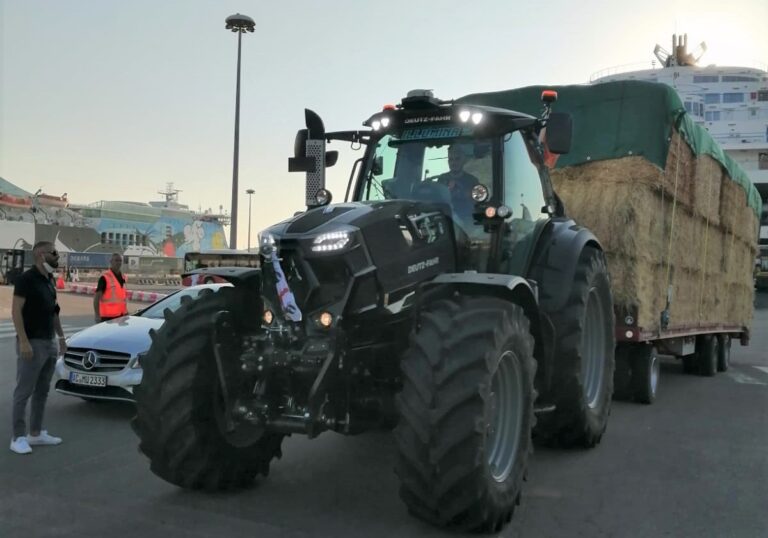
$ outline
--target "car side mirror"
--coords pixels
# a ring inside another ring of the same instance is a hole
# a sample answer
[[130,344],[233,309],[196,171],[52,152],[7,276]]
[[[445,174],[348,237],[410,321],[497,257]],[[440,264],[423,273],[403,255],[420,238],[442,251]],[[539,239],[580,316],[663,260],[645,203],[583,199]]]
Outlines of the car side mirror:
[[546,132],[546,146],[551,153],[558,154],[566,154],[571,150],[572,132],[573,127],[571,114],[561,112],[552,112],[547,119]]
[[337,162],[339,154],[339,152],[335,150],[325,152],[325,166],[330,167],[334,166]]

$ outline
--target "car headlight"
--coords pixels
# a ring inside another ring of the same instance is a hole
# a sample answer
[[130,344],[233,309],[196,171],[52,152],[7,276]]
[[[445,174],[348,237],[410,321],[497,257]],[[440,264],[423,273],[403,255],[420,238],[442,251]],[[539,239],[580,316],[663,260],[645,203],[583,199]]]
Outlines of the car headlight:
[[311,248],[312,252],[330,252],[339,251],[345,248],[351,243],[354,231],[349,229],[343,229],[330,232],[324,233],[314,238]]
[[141,364],[141,360],[146,356],[146,353],[139,353],[133,363],[131,367],[131,369],[140,369],[142,368]]

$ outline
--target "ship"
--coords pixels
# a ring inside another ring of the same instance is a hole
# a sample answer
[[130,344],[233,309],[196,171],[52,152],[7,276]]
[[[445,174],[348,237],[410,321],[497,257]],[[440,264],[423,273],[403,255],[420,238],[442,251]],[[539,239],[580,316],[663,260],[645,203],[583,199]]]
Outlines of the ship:
[[[637,80],[667,84],[676,90],[690,118],[708,131],[726,153],[743,168],[757,188],[763,200],[768,200],[768,71],[765,66],[738,66],[698,65],[708,47],[702,41],[693,52],[688,50],[688,34],[676,35],[672,35],[672,52],[657,44],[653,51],[655,58],[649,67],[644,69],[632,69],[638,66],[622,66],[609,68],[595,73],[590,77],[590,83],[594,84],[622,80]],[[768,213],[768,205],[763,205],[763,221]]]
[[110,253],[121,252],[135,267],[148,259],[168,258],[168,267],[176,266],[186,252],[228,248],[224,227],[229,224],[229,216],[222,211],[195,211],[178,201],[180,190],[167,182],[165,189],[158,192],[164,198],[158,201],[142,202],[104,200],[86,204],[70,203],[67,192],[60,195],[44,193],[40,188],[33,194],[0,177],[0,249],[14,249],[29,250],[36,241],[51,241],[67,260],[80,260],[80,265],[103,266]]

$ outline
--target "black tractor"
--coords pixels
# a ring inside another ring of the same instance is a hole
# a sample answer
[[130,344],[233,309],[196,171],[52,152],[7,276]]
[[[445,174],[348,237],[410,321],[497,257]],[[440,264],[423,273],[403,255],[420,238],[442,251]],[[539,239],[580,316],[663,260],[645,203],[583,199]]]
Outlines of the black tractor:
[[[550,445],[593,447],[604,434],[612,400],[615,344],[611,289],[601,245],[592,233],[568,218],[550,183],[547,164],[571,147],[571,116],[549,111],[557,95],[545,91],[540,118],[504,109],[440,101],[428,91],[418,90],[368,119],[360,131],[326,132],[318,115],[306,110],[306,128],[298,132],[289,170],[306,172],[306,210],[262,232],[259,241],[261,268],[204,268],[194,273],[219,275],[234,284],[186,301],[152,336],[152,348],[140,359],[144,378],[136,390],[137,416],[132,423],[154,474],[180,487],[220,490],[248,485],[280,455],[283,436],[302,433],[311,438],[326,430],[352,435],[376,428],[394,428],[402,498],[411,514],[442,527],[495,532],[509,520],[520,497],[533,440]],[[334,164],[339,153],[325,150],[330,141],[344,141],[365,151],[353,168],[345,203],[332,204],[324,179],[326,167]]]

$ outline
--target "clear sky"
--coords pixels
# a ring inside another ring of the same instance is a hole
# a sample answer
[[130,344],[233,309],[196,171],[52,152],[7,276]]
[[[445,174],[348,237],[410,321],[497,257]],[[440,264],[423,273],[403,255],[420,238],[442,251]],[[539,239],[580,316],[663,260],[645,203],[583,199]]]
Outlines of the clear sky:
[[[595,71],[624,64],[650,68],[655,43],[670,51],[672,33],[688,33],[691,46],[705,40],[709,47],[702,64],[739,65],[768,64],[768,0],[633,1],[421,0],[232,1],[226,0],[0,0],[0,176],[27,190],[69,195],[70,202],[87,203],[103,199],[149,201],[170,181],[181,191],[180,201],[195,209],[230,209],[237,37],[224,29],[224,18],[239,11],[256,19],[256,32],[244,35],[241,97],[239,247],[247,246],[248,188],[254,188],[252,234],[303,208],[303,175],[286,172],[296,130],[302,127],[305,106],[321,114],[328,130],[354,129],[386,103],[396,103],[411,88],[430,88],[443,99],[480,91],[492,91],[535,84],[585,83]],[[327,183],[337,201],[343,199],[351,163],[359,154],[344,150]]]

